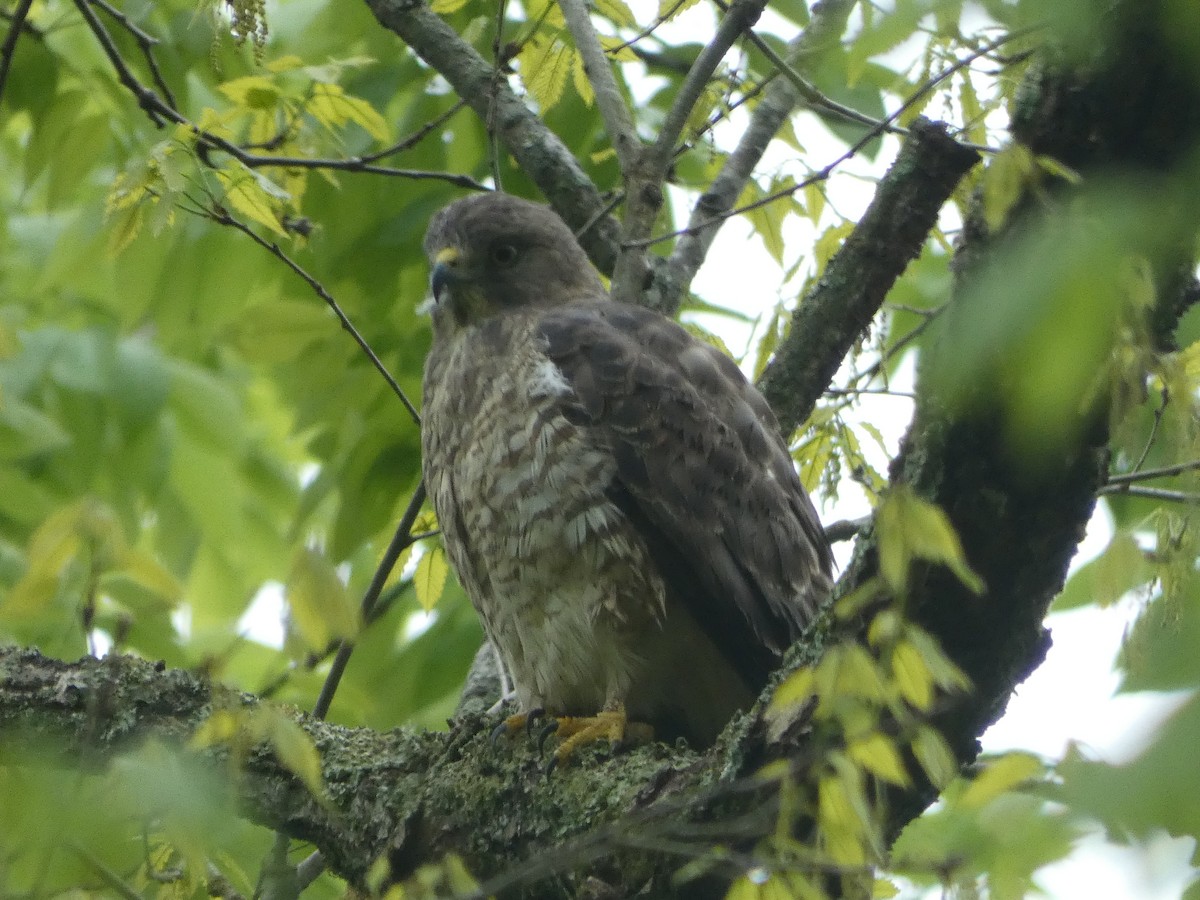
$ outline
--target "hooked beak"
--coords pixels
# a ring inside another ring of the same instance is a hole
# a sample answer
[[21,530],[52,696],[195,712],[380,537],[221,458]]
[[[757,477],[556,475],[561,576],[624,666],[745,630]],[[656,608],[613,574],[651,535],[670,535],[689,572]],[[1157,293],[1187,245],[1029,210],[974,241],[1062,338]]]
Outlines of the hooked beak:
[[460,256],[458,249],[454,247],[446,247],[437,252],[434,258],[434,264],[431,272],[430,281],[431,292],[435,303],[439,303],[443,292],[451,282],[459,279],[461,273],[457,272]]

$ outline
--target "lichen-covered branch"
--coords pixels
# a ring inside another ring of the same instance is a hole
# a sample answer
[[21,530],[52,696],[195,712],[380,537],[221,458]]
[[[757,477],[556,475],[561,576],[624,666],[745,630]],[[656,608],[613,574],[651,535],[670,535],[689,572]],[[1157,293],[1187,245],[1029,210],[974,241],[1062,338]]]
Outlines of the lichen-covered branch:
[[[297,712],[295,718],[320,750],[329,809],[313,798],[298,778],[263,748],[249,755],[241,769],[238,784],[242,813],[249,819],[317,846],[330,869],[355,883],[381,855],[388,855],[394,877],[403,878],[419,865],[438,861],[446,852],[457,852],[477,877],[497,876],[548,847],[556,847],[713,778],[693,753],[659,744],[610,757],[586,751],[577,763],[545,776],[545,760],[529,740],[490,742],[491,723],[468,713],[456,728],[441,734],[400,728],[386,733],[327,724]],[[253,708],[260,700],[212,685],[204,678],[130,657],[88,658],[72,663],[50,659],[33,650],[0,648],[0,733],[8,751],[50,744],[91,767],[153,738],[181,748],[214,708]],[[668,875],[675,869],[653,853],[622,849],[620,855],[632,878],[653,878],[657,868]],[[619,849],[600,834],[596,841],[578,843],[578,862],[611,856]],[[221,761],[225,752],[211,748],[205,752]]]
[[791,433],[809,414],[848,352],[872,320],[889,291],[910,261],[918,256],[940,210],[965,173],[979,160],[977,153],[952,139],[943,125],[918,118],[891,168],[879,183],[876,194],[861,220],[828,264],[820,280],[802,300],[793,314],[790,332],[761,378],[760,388],[778,416],[784,433]]
[[605,55],[598,36],[592,24],[587,6],[582,0],[560,0],[560,8],[574,39],[588,79],[595,93],[596,102],[623,172],[635,166],[641,146],[630,112],[612,74],[611,64]]

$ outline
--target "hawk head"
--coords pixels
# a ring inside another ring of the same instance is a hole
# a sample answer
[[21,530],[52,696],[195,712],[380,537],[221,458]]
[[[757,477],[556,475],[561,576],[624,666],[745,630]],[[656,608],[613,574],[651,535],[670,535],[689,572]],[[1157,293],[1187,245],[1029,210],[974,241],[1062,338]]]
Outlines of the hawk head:
[[493,193],[470,196],[443,208],[431,222],[423,244],[431,265],[432,312],[435,332],[438,337],[465,328],[510,309],[535,305],[555,306],[579,298],[605,296],[605,288],[570,230],[550,208],[505,194]]

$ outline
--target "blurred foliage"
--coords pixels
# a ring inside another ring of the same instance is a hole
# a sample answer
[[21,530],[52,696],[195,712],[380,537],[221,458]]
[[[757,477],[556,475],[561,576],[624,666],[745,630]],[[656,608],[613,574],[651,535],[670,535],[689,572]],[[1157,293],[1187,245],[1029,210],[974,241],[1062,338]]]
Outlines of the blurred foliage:
[[[434,537],[407,552],[379,611],[364,623],[357,604],[420,476],[418,428],[317,294],[269,249],[274,244],[339,303],[409,398],[417,399],[429,325],[417,312],[427,277],[419,243],[430,213],[462,191],[443,180],[355,170],[365,164],[487,181],[494,170],[487,130],[435,74],[378,25],[365,4],[283,0],[279,4],[146,0],[91,5],[135,78],[156,87],[152,58],[183,121],[156,123],[137,104],[71,1],[38,0],[17,43],[0,111],[0,639],[66,658],[109,647],[190,668],[305,710],[316,702],[336,640],[353,637],[357,647],[330,713],[334,721],[377,728],[443,725],[482,633]],[[1058,607],[1132,603],[1141,610],[1119,661],[1126,690],[1194,691],[1199,683],[1198,485],[1200,313],[1183,319],[1174,353],[1150,348],[1143,313],[1156,299],[1149,275],[1181,221],[1177,196],[1194,196],[1194,172],[1165,173],[1160,182],[1092,181],[1039,232],[1015,234],[968,289],[977,302],[949,313],[951,246],[973,189],[980,189],[989,228],[1002,231],[1026,191],[1044,198],[1080,177],[1059,162],[1008,146],[966,186],[792,447],[805,483],[828,499],[855,490],[878,511],[884,573],[896,596],[914,558],[947,564],[968,584],[975,576],[942,512],[905,493],[884,491],[894,437],[863,418],[863,397],[880,392],[904,415],[911,360],[932,355],[928,377],[949,405],[972,403],[972,385],[999,380],[1006,388],[1005,423],[1014,458],[1032,460],[1069,442],[1090,407],[1112,406],[1114,471],[1134,479],[1107,497],[1117,528],[1108,548],[1070,578]],[[809,788],[821,846],[803,849],[782,834],[771,850],[775,868],[748,868],[732,897],[822,896],[821,867],[889,866],[911,885],[942,884],[967,896],[1021,897],[1039,866],[1065,855],[1084,818],[1100,822],[1118,842],[1164,830],[1197,835],[1193,757],[1200,726],[1193,695],[1135,760],[1119,766],[1074,752],[1061,765],[1010,755],[958,780],[947,748],[922,719],[944,693],[965,689],[961,676],[929,637],[873,592],[845,599],[839,615],[874,615],[867,646],[840,645],[784,682],[772,711],[779,729],[814,704],[824,754]],[[97,775],[10,755],[0,758],[0,895],[204,896],[215,871],[241,896],[252,895],[272,836],[236,818],[230,777],[199,768],[189,755],[148,744]],[[902,0],[860,5],[847,41],[817,56],[805,74],[826,96],[877,119],[892,109],[904,125],[921,112],[950,121],[967,141],[999,146],[1033,46],[1051,36],[1084,60],[1106,44],[1103,5],[1084,0]],[[779,269],[778,304],[763,313],[748,297],[694,297],[687,307],[742,321],[762,313],[746,366],[758,373],[786,335],[790,311],[852,230],[853,182],[874,177],[894,143],[878,136],[832,175],[810,147],[857,143],[866,127],[809,110],[782,129],[770,167],[744,188],[743,204],[780,196],[740,217]],[[603,192],[621,188],[582,64],[553,2],[507,3],[502,40],[517,84]],[[623,43],[656,21],[708,14],[697,1],[649,6],[601,0],[592,13],[643,135],[655,132],[700,44],[651,34],[631,49]],[[768,57],[751,47],[729,58],[694,110],[673,173],[677,208],[694,202],[729,155],[734,127],[773,72]],[[246,721],[218,710],[195,738],[196,745],[263,740],[319,794],[314,752],[281,713]],[[877,797],[917,776],[947,788],[937,809],[911,825],[889,856],[879,833]],[[435,0],[434,8],[487,57],[496,38],[494,5],[472,0]],[[394,896],[442,896],[474,885],[458,859],[423,870]],[[1200,73],[1200,23],[1190,0],[1171,0],[1169,42]],[[811,15],[806,0],[780,0],[758,31],[777,50]],[[532,195],[532,183],[506,153],[494,162],[507,189]],[[1137,473],[1160,470],[1152,485],[1187,502],[1137,491]],[[271,634],[271,598],[283,598],[282,638]],[[305,896],[334,895],[341,887],[326,875]],[[994,51],[1002,30],[1037,26]],[[880,730],[885,713],[907,725],[902,735]],[[872,886],[878,897],[897,890],[889,875]]]

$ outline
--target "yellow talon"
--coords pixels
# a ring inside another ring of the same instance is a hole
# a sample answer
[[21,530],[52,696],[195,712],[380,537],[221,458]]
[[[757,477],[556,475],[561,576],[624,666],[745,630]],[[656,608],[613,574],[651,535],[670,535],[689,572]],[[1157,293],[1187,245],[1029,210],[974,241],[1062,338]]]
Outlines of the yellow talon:
[[647,724],[629,722],[623,705],[612,709],[601,710],[595,716],[583,717],[556,717],[557,728],[555,733],[563,740],[556,749],[551,764],[551,769],[564,763],[580,747],[586,744],[606,739],[613,747],[627,742],[644,743],[653,739],[653,728]]

